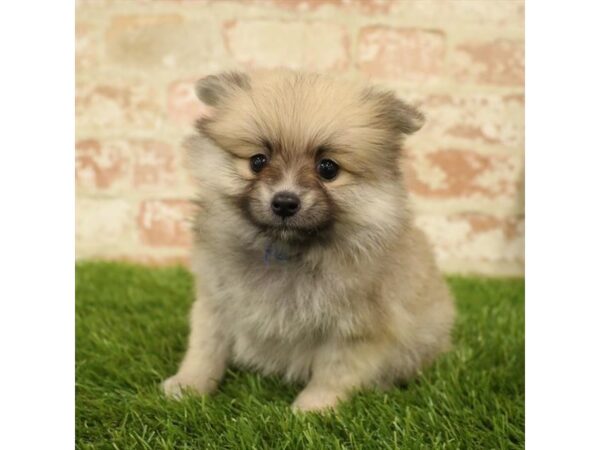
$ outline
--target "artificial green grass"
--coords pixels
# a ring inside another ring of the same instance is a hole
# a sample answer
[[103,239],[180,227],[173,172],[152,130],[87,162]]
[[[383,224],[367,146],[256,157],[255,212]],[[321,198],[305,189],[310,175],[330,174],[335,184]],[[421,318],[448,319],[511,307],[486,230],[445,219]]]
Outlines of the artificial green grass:
[[76,446],[82,449],[323,449],[463,448],[484,449],[522,448],[524,444],[524,281],[450,277],[449,282],[457,299],[459,313],[454,335],[455,349],[407,387],[399,387],[387,392],[366,392],[357,395],[335,413],[327,415],[294,415],[288,406],[302,387],[286,385],[280,380],[233,369],[229,371],[219,391],[208,398],[188,397],[179,402],[163,398],[158,383],[174,373],[184,351],[188,331],[187,316],[193,297],[192,276],[183,268],[149,268],[124,264],[84,262],[76,265]]

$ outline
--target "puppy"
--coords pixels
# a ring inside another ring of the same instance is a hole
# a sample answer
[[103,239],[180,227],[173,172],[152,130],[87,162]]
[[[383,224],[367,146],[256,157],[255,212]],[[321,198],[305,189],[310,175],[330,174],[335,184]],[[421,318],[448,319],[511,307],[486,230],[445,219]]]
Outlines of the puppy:
[[215,390],[229,363],[306,384],[292,405],[295,410],[310,411],[333,407],[359,389],[369,387],[385,388],[409,380],[449,346],[454,314],[453,300],[439,272],[425,237],[413,226],[401,168],[401,145],[404,137],[420,129],[425,120],[422,114],[390,93],[355,83],[338,81],[322,75],[279,71],[254,74],[226,73],[199,80],[196,94],[210,110],[197,124],[198,133],[187,142],[189,168],[199,186],[192,267],[196,278],[196,299],[191,312],[191,331],[188,348],[177,374],[162,383],[167,395],[178,397],[185,388],[203,394]]

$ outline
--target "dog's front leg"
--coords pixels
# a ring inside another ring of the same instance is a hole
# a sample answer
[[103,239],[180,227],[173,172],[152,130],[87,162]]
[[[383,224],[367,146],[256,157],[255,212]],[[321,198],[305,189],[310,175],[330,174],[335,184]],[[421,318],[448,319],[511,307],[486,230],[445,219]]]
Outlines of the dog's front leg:
[[217,387],[225,371],[228,357],[229,347],[223,336],[219,321],[206,302],[204,297],[200,294],[193,305],[191,313],[191,331],[187,351],[177,373],[163,382],[162,386],[165,393],[171,397],[179,398],[185,388],[200,394],[210,393]]
[[334,407],[341,401],[347,399],[352,392],[360,388],[375,385],[387,360],[388,353],[386,350],[387,346],[385,342],[367,341],[335,341],[327,344],[320,348],[313,362],[311,379],[305,388],[298,396],[291,407],[296,411],[318,411]]

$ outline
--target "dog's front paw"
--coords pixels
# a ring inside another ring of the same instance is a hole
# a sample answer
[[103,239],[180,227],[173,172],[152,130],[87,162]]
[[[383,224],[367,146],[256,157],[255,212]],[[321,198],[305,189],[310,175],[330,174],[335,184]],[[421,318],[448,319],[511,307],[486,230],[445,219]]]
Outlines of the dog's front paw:
[[181,399],[185,391],[199,395],[208,394],[216,387],[216,383],[206,382],[201,382],[198,378],[189,377],[179,374],[177,374],[163,381],[161,387],[166,396],[175,399]]
[[340,393],[327,389],[304,389],[298,396],[292,405],[292,410],[295,412],[324,412],[328,410],[333,410],[340,400]]
[[166,396],[175,399],[179,399],[182,397],[184,386],[178,378],[177,375],[175,375],[163,381],[161,387],[163,391]]

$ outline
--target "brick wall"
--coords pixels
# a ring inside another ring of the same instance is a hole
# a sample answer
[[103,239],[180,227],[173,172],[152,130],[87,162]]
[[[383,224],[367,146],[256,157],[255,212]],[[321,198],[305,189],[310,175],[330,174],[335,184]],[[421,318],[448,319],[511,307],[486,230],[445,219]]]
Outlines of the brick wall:
[[182,0],[178,1],[124,0],[104,1],[82,0],[77,3],[76,26],[76,241],[78,258],[120,258],[152,263],[185,262],[190,244],[186,216],[192,189],[181,164],[181,144],[201,106],[191,90],[195,79],[224,69],[287,66],[369,79],[395,90],[399,95],[419,104],[428,117],[428,124],[407,142],[408,178],[418,223],[435,244],[438,259],[445,271],[496,274],[520,274],[523,270],[524,211],[523,202],[524,166],[524,3],[520,0],[353,1],[345,0]]

